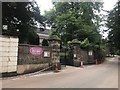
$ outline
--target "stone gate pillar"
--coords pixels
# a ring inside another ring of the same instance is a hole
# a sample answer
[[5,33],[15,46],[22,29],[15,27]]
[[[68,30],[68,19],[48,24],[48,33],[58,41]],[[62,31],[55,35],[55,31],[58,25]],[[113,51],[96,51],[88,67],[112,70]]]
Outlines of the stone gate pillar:
[[73,62],[74,66],[78,67],[79,66],[80,66],[81,59],[81,55],[80,50],[81,52],[80,48],[80,44],[79,40],[75,39],[73,40],[72,40],[71,44],[73,48]]
[[91,47],[90,49],[89,47],[88,52],[88,63],[95,63],[94,57],[94,53]]
[[59,66],[59,69],[61,69],[60,64],[60,39],[55,35],[51,36],[48,40],[49,40],[50,47],[52,48],[52,52],[51,56],[52,58],[51,63],[55,65],[56,64],[60,65]]

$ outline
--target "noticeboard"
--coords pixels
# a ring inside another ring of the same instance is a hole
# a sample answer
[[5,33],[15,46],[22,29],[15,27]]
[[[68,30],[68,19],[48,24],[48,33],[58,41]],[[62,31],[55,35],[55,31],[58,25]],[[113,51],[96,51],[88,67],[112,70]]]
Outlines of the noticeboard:
[[50,57],[50,51],[44,51],[44,57]]
[[74,58],[78,57],[76,56],[78,55],[74,54]]
[[90,52],[89,50],[88,55],[92,56],[93,52],[91,50]]

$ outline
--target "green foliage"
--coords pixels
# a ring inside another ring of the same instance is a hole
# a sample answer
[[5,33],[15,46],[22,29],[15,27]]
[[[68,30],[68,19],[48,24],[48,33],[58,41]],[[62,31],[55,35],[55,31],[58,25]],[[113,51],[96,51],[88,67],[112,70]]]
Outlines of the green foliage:
[[83,48],[88,48],[90,44],[88,39],[87,37],[84,41],[80,42],[80,46]]
[[70,41],[71,41],[76,38],[81,41],[82,41],[87,38],[88,38],[89,42],[91,43],[95,43],[99,42],[99,32],[97,30],[99,25],[98,21],[99,23],[101,19],[99,17],[95,12],[99,13],[100,9],[101,11],[102,5],[101,3],[83,2],[75,2],[64,2],[62,3],[54,3],[54,8],[49,11],[45,13],[45,16],[47,20],[46,22],[53,28],[53,33],[59,36],[61,33],[61,39],[65,46],[69,40]]
[[22,37],[20,39],[24,37],[24,39],[25,38],[30,42],[25,42],[27,43],[37,45],[39,45],[39,37],[34,30],[29,29],[28,33],[28,37],[27,38],[23,36],[23,37],[20,36],[18,37]]
[[109,37],[108,35],[109,41],[108,40],[109,44],[109,45],[112,49],[112,47],[115,47],[120,50],[120,2],[119,0],[113,10],[111,10],[109,14],[108,21],[107,25],[109,29]]
[[[70,42],[73,43],[79,43],[81,42],[77,39],[74,39]],[[68,41],[68,43],[69,43],[69,42]]]
[[49,44],[47,40],[45,39],[43,39],[42,44],[42,46],[49,46]]
[[106,46],[105,45],[101,45],[100,48],[104,54],[105,52],[106,54]]
[[120,56],[120,50],[118,50],[117,49],[116,54]]
[[[38,36],[35,31],[37,29],[36,25],[38,24],[41,26],[39,27],[44,27],[45,23],[44,25],[44,20],[45,20],[43,16],[40,15],[40,11],[39,8],[36,3],[32,2],[3,2],[2,5],[2,24],[4,25],[8,25],[8,29],[7,31],[3,30],[3,35],[6,35],[19,36],[20,40],[20,43],[36,44],[38,44],[39,40],[38,41]],[[19,29],[19,33],[18,34],[17,29]]]
[[75,44],[79,44],[82,49],[87,49],[92,47],[93,45],[89,42],[88,38],[87,38],[82,41],[77,40],[79,39],[73,39],[72,41],[68,41],[68,45],[70,48],[71,45],[77,43]]
[[53,34],[52,36],[51,34],[49,38],[52,39],[56,39],[60,40],[60,38],[56,35]]

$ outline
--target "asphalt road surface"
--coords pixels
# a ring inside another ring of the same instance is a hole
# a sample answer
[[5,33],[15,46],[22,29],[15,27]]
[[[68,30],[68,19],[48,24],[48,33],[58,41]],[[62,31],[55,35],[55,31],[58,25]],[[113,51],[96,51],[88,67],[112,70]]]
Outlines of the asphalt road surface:
[[118,88],[118,58],[116,57],[112,58],[107,58],[107,59],[103,64],[95,65],[88,65],[83,67],[85,68],[76,67],[72,67],[68,66],[63,70],[57,73],[51,72],[42,74],[32,75],[30,76],[16,77],[2,80],[2,88]]

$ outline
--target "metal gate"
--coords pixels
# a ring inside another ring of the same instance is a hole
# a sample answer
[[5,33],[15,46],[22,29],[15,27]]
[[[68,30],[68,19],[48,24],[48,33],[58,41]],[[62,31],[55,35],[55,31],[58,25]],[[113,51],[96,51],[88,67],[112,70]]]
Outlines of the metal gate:
[[63,65],[71,65],[72,67],[73,63],[73,50],[70,48],[62,47],[60,53],[60,63]]

